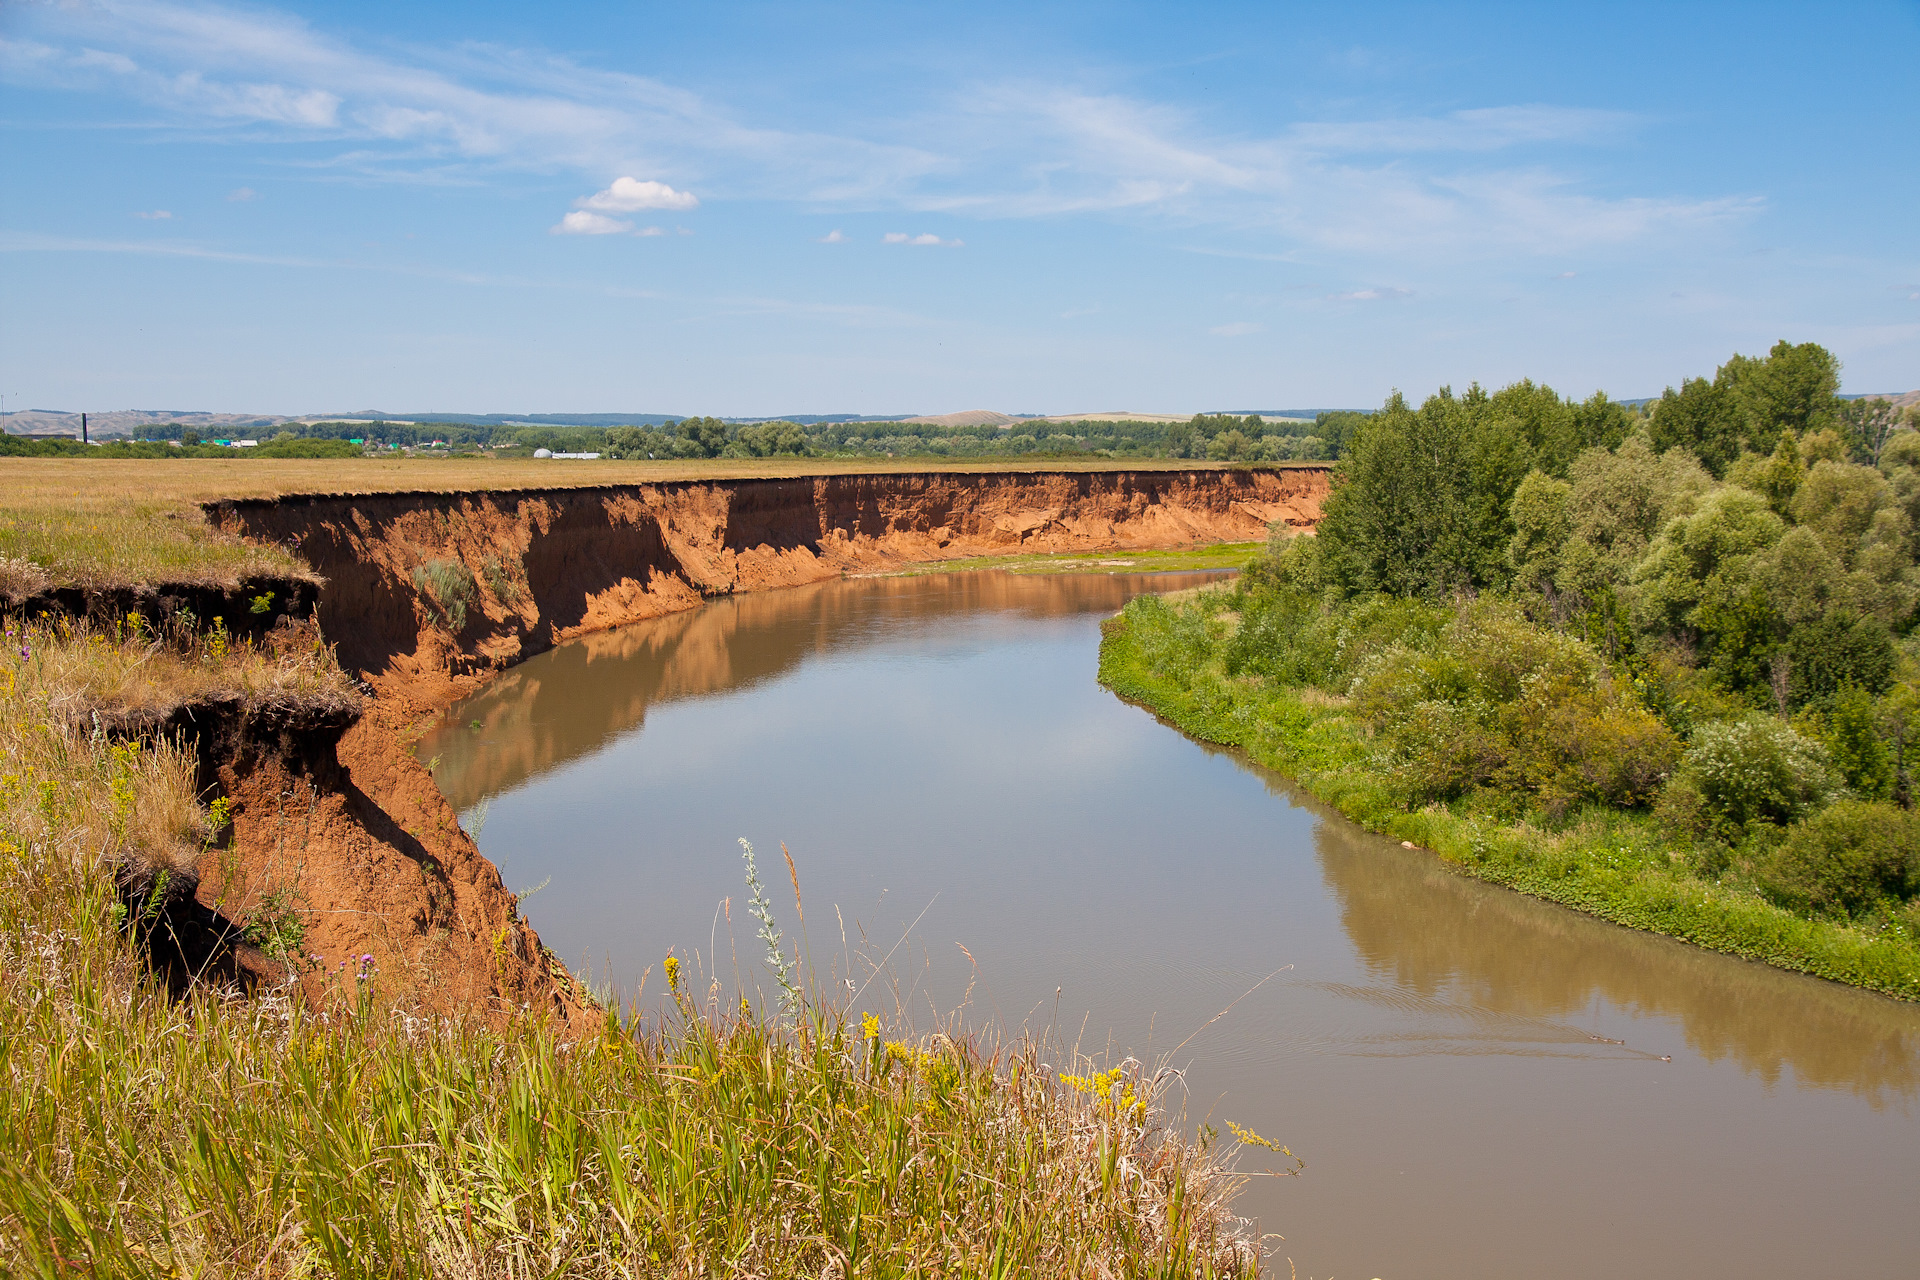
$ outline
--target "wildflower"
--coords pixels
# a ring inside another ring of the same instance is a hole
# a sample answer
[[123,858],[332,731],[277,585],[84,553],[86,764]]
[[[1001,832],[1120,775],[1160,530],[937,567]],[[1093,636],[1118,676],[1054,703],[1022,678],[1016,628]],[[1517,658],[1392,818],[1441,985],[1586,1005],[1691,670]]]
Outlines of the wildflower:
[[863,1038],[870,1041],[878,1038],[880,1033],[880,1026],[879,1021],[875,1015],[870,1012],[863,1015],[861,1026]]
[[671,991],[677,996],[679,992],[681,961],[675,956],[669,955],[664,962],[664,966]]

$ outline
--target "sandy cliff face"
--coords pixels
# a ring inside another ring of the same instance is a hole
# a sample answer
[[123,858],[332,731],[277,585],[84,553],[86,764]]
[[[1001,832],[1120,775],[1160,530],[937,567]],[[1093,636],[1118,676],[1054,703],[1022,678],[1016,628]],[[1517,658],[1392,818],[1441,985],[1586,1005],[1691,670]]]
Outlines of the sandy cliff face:
[[519,1007],[545,1009],[580,1026],[589,1015],[574,983],[517,913],[517,904],[410,748],[422,715],[477,687],[497,671],[571,637],[692,608],[710,596],[796,585],[918,561],[998,553],[1153,548],[1260,537],[1274,519],[1311,528],[1329,486],[1325,467],[1274,470],[862,475],[630,485],[590,489],[302,497],[218,504],[210,514],[227,530],[289,546],[324,578],[316,616],[343,661],[378,690],[361,718],[328,741],[275,744],[248,734],[206,757],[235,808],[231,846],[202,868],[198,896],[206,909],[244,914],[268,899],[297,905],[309,927],[304,950],[327,956],[326,969],[371,953],[389,982],[435,1011],[482,1014]]
[[291,546],[327,580],[318,603],[321,625],[346,662],[383,688],[432,706],[466,682],[446,679],[502,667],[576,635],[692,607],[705,597],[798,584],[917,561],[1001,553],[1163,547],[1260,536],[1274,519],[1311,528],[1328,488],[1325,467],[1270,470],[860,475],[635,485],[594,489],[318,497],[221,504],[213,516],[229,530]]

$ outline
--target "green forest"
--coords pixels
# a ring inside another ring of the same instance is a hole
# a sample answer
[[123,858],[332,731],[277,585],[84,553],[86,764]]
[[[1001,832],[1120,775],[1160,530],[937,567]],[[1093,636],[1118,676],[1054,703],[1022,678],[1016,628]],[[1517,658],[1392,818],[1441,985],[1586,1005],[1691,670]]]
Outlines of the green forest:
[[1415,408],[1398,394],[1363,422],[1339,465],[1315,537],[1280,528],[1234,587],[1181,603],[1136,599],[1107,637],[1102,678],[1204,737],[1243,745],[1376,829],[1403,835],[1482,875],[1628,923],[1911,997],[1920,997],[1920,829],[1913,811],[1913,747],[1920,712],[1920,420],[1883,402],[1838,399],[1838,362],[1820,346],[1779,343],[1765,358],[1738,357],[1633,412],[1602,399],[1573,403],[1526,381],[1497,392],[1439,390]]

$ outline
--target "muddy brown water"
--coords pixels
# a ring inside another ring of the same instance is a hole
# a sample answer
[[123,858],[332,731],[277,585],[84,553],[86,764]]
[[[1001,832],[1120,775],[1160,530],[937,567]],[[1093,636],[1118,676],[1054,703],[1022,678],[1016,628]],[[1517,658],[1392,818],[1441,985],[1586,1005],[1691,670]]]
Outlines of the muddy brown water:
[[1198,575],[1039,578],[985,574],[837,582],[735,598],[568,644],[520,665],[450,712],[420,750],[471,827],[485,801],[480,844],[516,890],[544,884],[523,906],[545,941],[579,971],[630,995],[669,948],[726,984],[771,986],[745,913],[738,836],[753,840],[780,925],[799,930],[780,842],[796,857],[814,969],[828,982],[866,972],[848,950],[892,951],[890,978],[862,997],[929,1027],[971,993],[970,1022],[1045,1029],[1112,1058],[1166,1054],[1274,969],[1282,970],[1182,1048],[1191,1116],[1234,1121],[1287,1144],[1307,1162],[1301,1177],[1255,1180],[1239,1203],[1275,1240],[1272,1268],[1306,1278],[1920,1275],[1920,1008],[1640,934],[1456,875],[1427,855],[1368,834],[1237,755],[1197,744],[1095,683],[1099,624],[1136,592],[1193,586]]

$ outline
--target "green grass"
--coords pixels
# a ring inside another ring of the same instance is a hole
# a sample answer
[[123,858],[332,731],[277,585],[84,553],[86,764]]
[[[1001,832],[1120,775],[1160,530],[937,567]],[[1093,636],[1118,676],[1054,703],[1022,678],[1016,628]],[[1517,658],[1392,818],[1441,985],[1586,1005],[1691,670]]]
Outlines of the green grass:
[[[540,1276],[1253,1275],[1258,1261],[1228,1207],[1240,1181],[1218,1151],[1173,1134],[1159,1109],[1173,1076],[1126,1064],[1112,1074],[1026,1041],[918,1033],[818,1002],[773,1019],[713,987],[674,990],[578,1039],[526,1014],[495,1024],[427,1017],[362,957],[320,957],[332,994],[310,1008],[272,990],[254,999],[203,987],[175,1001],[148,975],[130,931],[147,907],[115,892],[125,868],[186,868],[222,823],[195,798],[195,760],[172,744],[117,742],[94,727],[193,694],[262,697],[326,694],[330,671],[306,650],[278,655],[288,674],[255,671],[275,655],[130,635],[18,625],[0,665],[0,1252],[5,1276]],[[260,941],[297,948],[293,904],[280,902]],[[228,691],[207,684],[224,670],[241,673]]]
[[1306,789],[1366,828],[1428,849],[1466,873],[1624,925],[1682,939],[1704,947],[1912,1000],[1920,998],[1920,945],[1897,928],[1877,931],[1796,916],[1747,891],[1696,877],[1647,815],[1597,807],[1573,813],[1553,830],[1437,805],[1409,813],[1374,767],[1365,729],[1339,699],[1315,691],[1283,687],[1261,677],[1227,677],[1216,652],[1235,619],[1180,603],[1136,601],[1107,625],[1100,653],[1100,680],[1115,693],[1151,709],[1192,737],[1244,749],[1255,761],[1296,778]]
[[1011,554],[922,563],[906,566],[893,576],[912,576],[996,569],[1018,574],[1133,573],[1240,569],[1264,548],[1263,542],[1241,542],[1173,549],[1079,553]]

